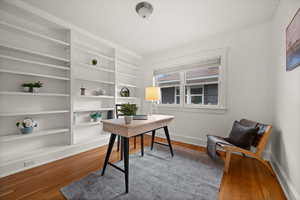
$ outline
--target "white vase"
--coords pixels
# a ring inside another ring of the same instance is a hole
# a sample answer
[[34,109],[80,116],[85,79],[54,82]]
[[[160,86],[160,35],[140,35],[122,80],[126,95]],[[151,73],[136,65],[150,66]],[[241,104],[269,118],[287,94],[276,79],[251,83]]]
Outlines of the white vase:
[[23,91],[26,92],[30,92],[30,87],[23,87]]
[[33,94],[34,93],[38,93],[40,88],[34,87],[32,89]]
[[101,120],[101,118],[91,118],[90,121],[93,122],[100,122]]
[[125,124],[130,124],[132,122],[133,118],[133,116],[124,116]]

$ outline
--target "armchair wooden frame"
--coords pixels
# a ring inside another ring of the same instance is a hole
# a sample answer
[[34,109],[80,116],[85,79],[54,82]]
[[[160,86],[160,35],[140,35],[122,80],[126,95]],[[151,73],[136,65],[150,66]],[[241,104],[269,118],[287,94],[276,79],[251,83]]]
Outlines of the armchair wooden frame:
[[262,155],[265,149],[265,147],[267,143],[272,130],[272,126],[270,125],[268,125],[265,130],[258,142],[258,143],[256,146],[256,151],[254,152],[244,149],[240,148],[236,146],[229,145],[218,143],[218,146],[222,148],[221,149],[225,151],[225,158],[223,157],[225,163],[224,170],[225,173],[228,173],[230,165],[231,158],[231,154],[235,152],[242,153],[243,155],[247,155],[256,159],[262,163],[270,172],[274,177],[274,173],[272,168],[267,161],[262,158]]

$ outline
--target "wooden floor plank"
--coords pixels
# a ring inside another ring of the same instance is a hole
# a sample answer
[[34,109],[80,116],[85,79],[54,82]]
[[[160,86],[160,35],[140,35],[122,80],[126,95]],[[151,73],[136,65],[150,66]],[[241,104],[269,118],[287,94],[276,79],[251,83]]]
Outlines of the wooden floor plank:
[[[27,200],[63,200],[64,198],[60,191],[61,188],[85,176],[94,171],[99,170],[102,166],[107,147],[104,146],[73,156],[47,164],[9,176],[0,179],[0,200],[14,200],[18,199]],[[286,200],[284,194],[276,178],[270,174],[266,168],[262,164],[251,158],[244,158],[237,155],[233,155],[230,167],[228,173],[223,175],[219,196],[219,200]],[[191,149],[203,152],[205,148],[197,146],[173,141],[174,148],[180,148]],[[113,162],[120,159],[120,153],[113,150],[111,161]],[[135,150],[131,141],[130,148],[130,153],[135,153],[139,151],[140,143],[137,139],[138,144]],[[150,145],[150,136],[145,136],[145,145]],[[155,139],[160,142],[166,142],[164,139],[159,138]]]

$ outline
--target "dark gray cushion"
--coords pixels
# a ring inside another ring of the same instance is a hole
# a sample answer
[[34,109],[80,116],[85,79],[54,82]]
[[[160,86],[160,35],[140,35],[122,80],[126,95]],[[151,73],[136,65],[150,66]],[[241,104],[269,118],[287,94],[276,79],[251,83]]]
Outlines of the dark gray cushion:
[[246,149],[250,149],[251,145],[253,142],[257,134],[258,128],[251,127],[245,126],[240,123],[237,121],[235,121],[232,128],[231,132],[228,138],[225,140],[239,147]]

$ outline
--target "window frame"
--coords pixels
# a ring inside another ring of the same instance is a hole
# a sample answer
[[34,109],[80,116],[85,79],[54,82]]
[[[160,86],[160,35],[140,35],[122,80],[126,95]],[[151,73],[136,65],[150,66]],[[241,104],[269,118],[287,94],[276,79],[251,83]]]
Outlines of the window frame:
[[[189,59],[184,59],[177,63],[165,64],[165,67],[177,67],[183,65],[193,65],[199,62],[207,60],[218,57],[220,58],[218,81],[214,82],[218,84],[218,105],[196,104],[185,104],[185,87],[193,84],[186,84],[185,79],[185,72],[188,70],[183,70],[173,71],[180,73],[180,104],[162,104],[158,103],[157,106],[163,108],[186,109],[184,108],[191,109],[196,109],[219,110],[227,110],[226,104],[227,94],[227,84],[226,80],[227,64],[227,48],[223,48],[225,49],[220,49],[206,54],[204,53],[200,55],[198,54],[188,58]],[[156,86],[155,77],[153,74],[153,85]],[[203,92],[203,104],[204,102],[204,90]],[[161,65],[160,67],[156,69],[161,69]],[[197,85],[202,85],[200,84],[194,84]],[[206,67],[205,65],[201,67]]]
[[[184,98],[187,97],[187,98],[188,99],[188,97],[192,97],[194,96],[198,97],[202,97],[202,102],[201,104],[197,104],[187,103],[185,102],[183,103],[186,105],[206,105],[202,103],[205,103],[204,102],[204,85],[201,85],[202,90],[202,94],[190,94],[190,88],[188,91],[188,95],[185,93],[186,89],[186,86],[192,86],[194,85],[186,84],[185,83],[184,91],[184,96],[185,94]],[[191,103],[191,99],[189,100]],[[197,86],[199,85],[198,83]],[[187,100],[187,102],[189,101]]]

